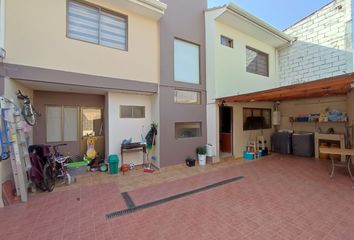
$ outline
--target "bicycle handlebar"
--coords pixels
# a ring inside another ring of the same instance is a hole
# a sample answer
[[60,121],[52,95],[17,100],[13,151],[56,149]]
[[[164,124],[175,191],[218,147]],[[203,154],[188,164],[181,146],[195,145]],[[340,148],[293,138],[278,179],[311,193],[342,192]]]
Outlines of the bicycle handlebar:
[[17,93],[18,94],[16,94],[18,99],[24,100],[22,99],[28,99],[28,96],[23,95],[21,91],[19,89]]

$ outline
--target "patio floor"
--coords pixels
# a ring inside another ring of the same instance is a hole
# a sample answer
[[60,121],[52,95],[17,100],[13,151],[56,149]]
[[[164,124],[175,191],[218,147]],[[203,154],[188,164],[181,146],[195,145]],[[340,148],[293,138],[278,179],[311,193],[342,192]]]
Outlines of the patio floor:
[[[178,167],[180,172],[196,171],[200,173],[189,173],[178,179],[171,179],[164,183],[154,183],[149,186],[133,190],[129,192],[135,204],[141,204],[186,191],[237,176],[244,176],[243,179],[196,194],[127,215],[109,220],[105,219],[105,214],[126,208],[126,204],[120,194],[119,184],[113,181],[104,180],[70,188],[62,188],[50,194],[36,194],[31,196],[28,204],[17,204],[0,210],[0,238],[9,240],[16,239],[172,239],[299,239],[354,239],[354,192],[351,188],[351,181],[344,171],[337,171],[333,180],[328,178],[328,163],[294,156],[273,155],[241,166],[239,161],[231,161],[215,166],[209,166],[207,171],[198,167],[194,170]],[[118,181],[124,181],[124,177],[114,179]]]

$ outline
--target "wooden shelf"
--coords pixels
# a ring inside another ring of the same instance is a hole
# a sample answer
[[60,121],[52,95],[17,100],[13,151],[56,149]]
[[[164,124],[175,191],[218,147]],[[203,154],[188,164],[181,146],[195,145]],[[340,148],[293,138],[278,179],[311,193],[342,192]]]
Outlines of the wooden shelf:
[[314,123],[318,124],[317,123],[321,124],[336,123],[348,123],[348,121],[334,121],[322,122],[308,121],[309,122],[301,121],[294,121],[289,123]]

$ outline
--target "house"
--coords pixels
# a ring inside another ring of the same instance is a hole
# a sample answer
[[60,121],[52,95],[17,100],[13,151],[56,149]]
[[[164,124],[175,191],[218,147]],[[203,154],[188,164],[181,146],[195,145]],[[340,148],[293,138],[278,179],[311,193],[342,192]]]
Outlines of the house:
[[[188,1],[126,0],[109,1],[83,0],[64,0],[52,1],[38,0],[25,2],[18,0],[5,1],[1,0],[1,23],[0,46],[4,52],[0,69],[0,94],[15,101],[21,107],[15,93],[20,90],[31,98],[36,109],[41,114],[30,135],[30,144],[68,144],[60,150],[80,159],[86,151],[87,138],[91,135],[96,136],[97,140],[95,148],[101,158],[105,158],[111,154],[121,154],[121,144],[123,140],[131,138],[135,142],[141,142],[154,122],[158,125],[158,132],[154,166],[159,167],[182,163],[189,156],[194,156],[196,147],[206,144],[206,118],[205,97],[206,93],[205,70],[205,30],[203,13],[207,6],[207,0]],[[131,152],[124,155],[125,163],[142,164],[142,152]],[[0,166],[1,183],[11,175],[11,167],[9,161],[1,161]],[[179,18],[183,12],[184,18]]]
[[[334,89],[328,88],[326,92],[313,92],[313,99],[303,99],[311,97],[311,93],[286,97],[275,96],[285,86],[301,89],[298,84],[324,79],[331,81],[350,78],[353,71],[351,1],[339,0],[330,3],[282,32],[233,4],[209,9],[205,12],[206,26],[207,95],[207,112],[208,142],[216,147],[216,160],[227,156],[242,157],[243,153],[250,141],[256,141],[258,136],[263,136],[270,147],[271,134],[280,129],[292,129],[296,131],[309,131],[314,132],[320,127],[313,124],[289,124],[289,117],[302,114],[318,113],[324,111],[327,107],[349,113],[349,120],[353,122],[352,107],[352,94],[347,81],[344,85],[337,85],[345,90],[334,93]],[[331,127],[341,133],[345,133],[345,124],[329,123],[322,126],[323,130]],[[273,110],[280,110],[281,115],[273,116]],[[266,94],[273,94],[275,97],[260,97]],[[314,86],[320,89],[320,84],[313,82]]]

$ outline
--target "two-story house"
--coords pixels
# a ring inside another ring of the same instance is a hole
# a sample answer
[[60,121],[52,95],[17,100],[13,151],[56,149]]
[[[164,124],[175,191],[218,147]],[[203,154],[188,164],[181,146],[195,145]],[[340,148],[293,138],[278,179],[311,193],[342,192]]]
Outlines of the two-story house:
[[[111,154],[121,154],[120,146],[124,139],[131,139],[135,142],[141,142],[154,122],[158,125],[158,132],[154,164],[159,167],[182,163],[189,156],[194,156],[196,147],[206,144],[206,115],[205,100],[206,92],[205,69],[205,21],[203,13],[207,8],[207,0],[190,1],[124,0],[64,0],[52,1],[38,0],[32,1],[2,0],[0,5],[2,30],[0,40],[1,48],[7,51],[0,66],[0,94],[15,101],[21,107],[21,102],[16,97],[16,92],[20,90],[31,98],[36,109],[41,114],[31,134],[30,143],[54,145],[60,143],[68,144],[61,151],[81,158],[87,149],[86,143],[88,136],[93,135],[98,139],[95,147],[101,159]],[[143,157],[141,152],[129,152],[124,157],[126,163],[133,162],[141,165]],[[0,165],[2,176],[11,172],[9,162],[3,161]]]
[[[217,160],[226,156],[242,157],[243,151],[254,142],[260,136],[266,140],[270,149],[271,135],[278,129],[291,129],[295,131],[320,132],[319,126],[308,124],[294,124],[289,120],[296,115],[318,113],[331,109],[349,114],[349,122],[353,122],[352,106],[353,86],[349,84],[353,67],[352,36],[352,0],[337,0],[331,2],[288,28],[283,32],[276,29],[232,3],[224,6],[209,9],[205,12],[206,26],[207,96],[207,114],[208,142],[216,147],[216,154]],[[286,96],[296,84],[313,82],[319,86],[313,86],[308,90],[303,88],[301,94]],[[322,128],[331,128],[338,133],[345,134],[345,124],[327,123]],[[345,85],[338,85],[337,89],[329,86],[331,81],[346,81]]]
[[216,148],[216,157],[232,156],[241,157],[243,149],[251,135],[255,136],[260,134],[260,130],[243,130],[243,110],[251,114],[265,115],[268,120],[268,127],[262,131],[268,141],[272,132],[272,126],[270,122],[271,112],[265,109],[271,109],[273,104],[271,102],[259,103],[247,103],[241,104],[235,103],[231,103],[227,105],[215,101],[220,98],[274,88],[278,86],[279,78],[278,52],[280,48],[286,47],[292,43],[293,38],[274,28],[268,24],[243,10],[234,4],[230,3],[229,5],[210,9],[205,12],[206,23],[207,79],[207,106],[208,132],[208,143],[213,144]]
[[[1,0],[1,47],[6,50],[6,56],[3,57],[0,68],[1,79],[0,84],[1,95],[13,100],[21,107],[21,101],[17,101],[16,92],[20,90],[31,98],[36,109],[41,115],[33,129],[30,142],[34,144],[50,144],[67,143],[60,151],[75,156],[82,156],[86,151],[86,141],[89,134],[97,137],[96,150],[102,159],[109,154],[119,154],[122,140],[131,138],[135,141],[141,141],[141,136],[147,133],[152,122],[158,123],[158,87],[160,80],[160,33],[159,20],[164,14],[167,4],[154,0],[95,1],[67,0],[51,1],[41,0],[29,1],[13,0],[9,1]],[[9,161],[3,161],[2,172],[9,172]],[[140,160],[140,156],[132,154],[131,158]]]

